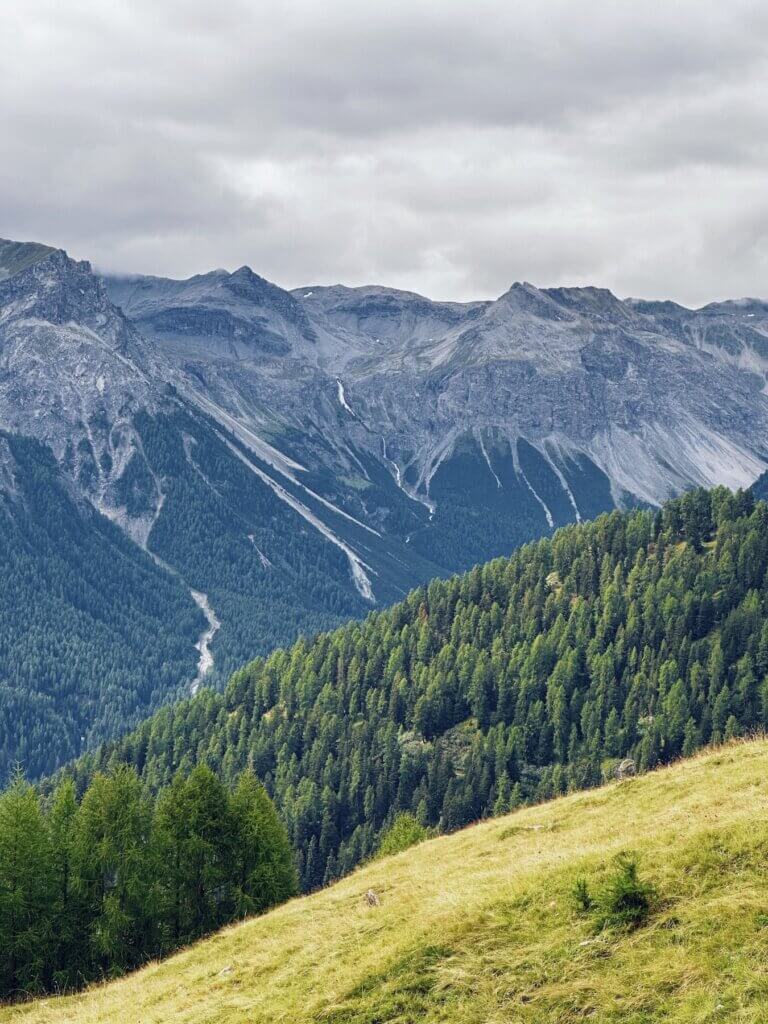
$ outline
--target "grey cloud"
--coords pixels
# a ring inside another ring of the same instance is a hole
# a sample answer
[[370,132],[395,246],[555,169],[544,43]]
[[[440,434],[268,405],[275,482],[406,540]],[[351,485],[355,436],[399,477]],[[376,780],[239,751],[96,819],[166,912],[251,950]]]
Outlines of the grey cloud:
[[337,281],[392,284],[451,299],[496,295],[517,278],[544,283],[596,283],[626,294],[667,295],[692,305],[730,294],[766,294],[765,95],[768,61],[768,8],[753,0],[631,3],[516,0],[395,0],[382,4],[195,0],[7,0],[0,53],[0,234],[53,242],[107,269],[180,275],[244,263],[287,286]]

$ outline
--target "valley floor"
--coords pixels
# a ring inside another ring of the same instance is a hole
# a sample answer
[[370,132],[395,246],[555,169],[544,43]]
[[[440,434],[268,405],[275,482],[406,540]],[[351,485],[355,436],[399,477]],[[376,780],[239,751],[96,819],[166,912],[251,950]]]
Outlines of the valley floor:
[[[450,1021],[456,1024],[599,1021],[604,1022],[755,1022],[768,1020],[768,741],[761,740],[713,750],[667,769],[514,813],[423,844],[397,856],[368,865],[329,889],[294,901],[261,918],[229,929],[158,965],[72,998],[50,999],[0,1011],[1,1024],[96,1024],[125,1022],[191,1024],[241,1024],[259,1022],[361,1024]],[[616,853],[631,850],[638,855],[641,875],[654,883],[659,897],[649,923],[632,933],[596,932],[575,910],[569,893],[578,875],[599,883]],[[381,905],[368,905],[367,890],[376,892]]]

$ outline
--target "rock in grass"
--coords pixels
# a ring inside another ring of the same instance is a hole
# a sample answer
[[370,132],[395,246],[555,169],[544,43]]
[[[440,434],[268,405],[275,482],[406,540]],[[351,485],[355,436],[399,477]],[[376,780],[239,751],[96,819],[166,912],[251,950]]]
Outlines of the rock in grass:
[[637,773],[637,768],[636,763],[632,758],[627,758],[620,761],[615,770],[615,777],[619,780],[635,776]]

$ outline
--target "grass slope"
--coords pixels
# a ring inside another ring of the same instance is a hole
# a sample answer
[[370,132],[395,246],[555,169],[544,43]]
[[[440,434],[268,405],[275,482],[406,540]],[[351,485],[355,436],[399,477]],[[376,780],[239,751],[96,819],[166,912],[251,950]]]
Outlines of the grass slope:
[[[94,1022],[223,1022],[328,1022],[332,1024],[449,1021],[455,1024],[558,1021],[687,1022],[768,1021],[768,744],[763,740],[721,748],[652,774],[567,797],[432,840],[395,857],[373,863],[323,892],[297,899],[263,917],[229,929],[162,963],[73,998],[47,1000],[0,1011],[0,1022],[87,1024]],[[639,855],[642,875],[658,886],[659,900],[649,924],[632,933],[598,933],[572,909],[570,890],[578,874],[598,881],[617,852],[632,849]],[[369,907],[363,895],[372,887],[382,905]]]

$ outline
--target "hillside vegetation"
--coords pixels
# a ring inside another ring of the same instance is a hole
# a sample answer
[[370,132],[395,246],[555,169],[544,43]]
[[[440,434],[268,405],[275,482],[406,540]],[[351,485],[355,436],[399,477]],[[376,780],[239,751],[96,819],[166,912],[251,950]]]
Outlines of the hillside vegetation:
[[31,779],[50,773],[85,749],[134,725],[170,699],[185,693],[198,668],[195,643],[206,622],[182,583],[159,567],[114,525],[73,494],[50,452],[38,442],[0,432],[0,731],[0,780],[4,786],[15,763],[20,762]]
[[49,992],[75,991],[91,980],[114,976],[178,949],[226,924],[264,910],[296,894],[294,858],[285,831],[266,792],[250,772],[242,773],[233,792],[228,790],[206,765],[198,765],[186,778],[179,775],[154,800],[144,795],[134,769],[121,765],[111,776],[96,775],[79,803],[70,780],[63,780],[45,806],[37,793],[17,772],[10,787],[0,796],[0,1001]]
[[[325,891],[293,901],[264,916],[226,930],[163,963],[76,997],[54,999],[0,1011],[1,1024],[122,1024],[127,1021],[185,1024],[267,1024],[359,1024],[451,1021],[455,1024],[600,1020],[636,1024],[764,1021],[768,987],[768,742],[729,745],[653,773],[530,808],[431,841],[365,867]],[[571,891],[580,876],[595,886],[611,872],[614,856],[629,851],[636,855],[641,875],[655,887],[650,916],[638,929],[600,929],[575,909]],[[380,905],[370,905],[364,894],[374,891]]]
[[589,523],[565,527],[553,536],[453,579],[418,588],[394,608],[257,660],[234,675],[224,695],[209,693],[158,713],[133,733],[78,762],[70,771],[82,786],[94,771],[132,762],[150,790],[166,784],[174,772],[204,760],[228,782],[250,765],[276,801],[296,850],[301,884],[309,890],[344,874],[373,852],[382,829],[401,811],[412,812],[423,825],[447,831],[528,802],[599,784],[621,758],[632,757],[642,770],[768,724],[768,507],[746,494],[722,490],[690,492],[658,512],[612,513]]

